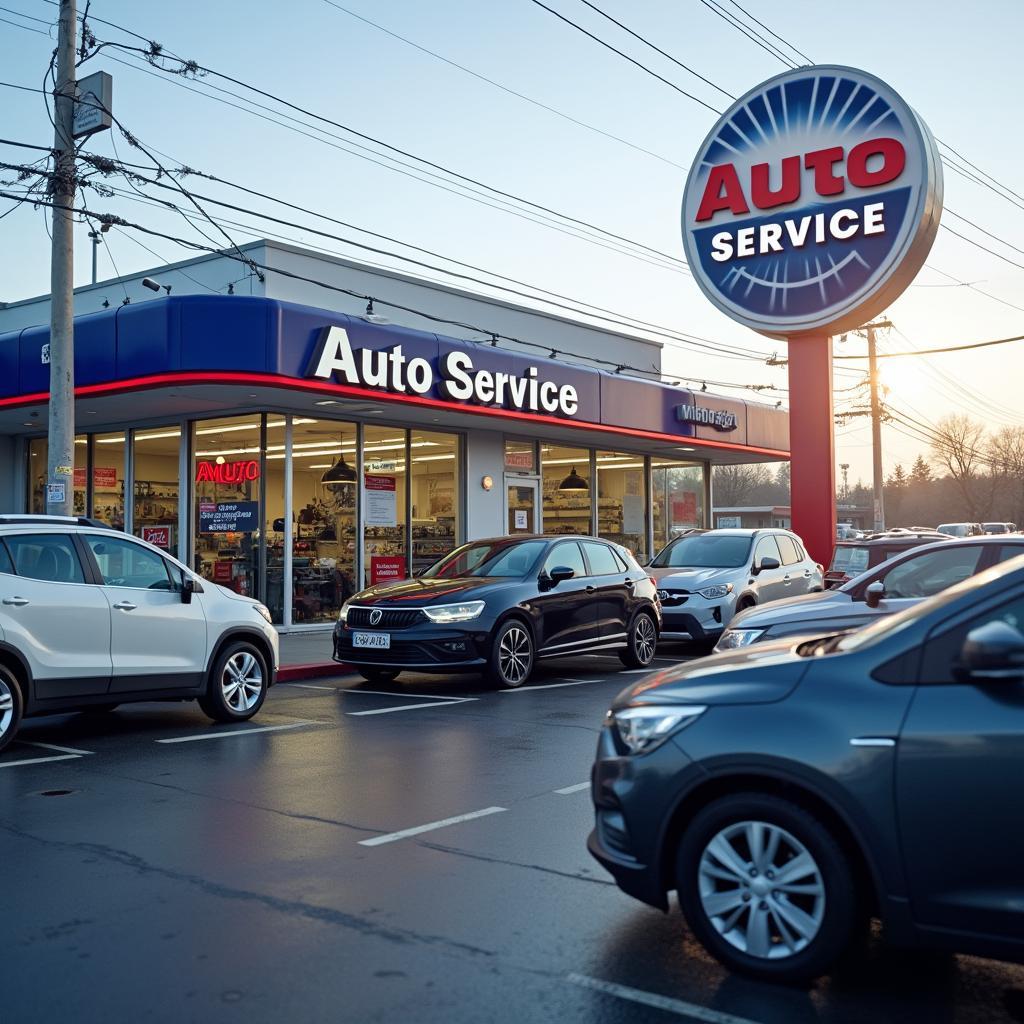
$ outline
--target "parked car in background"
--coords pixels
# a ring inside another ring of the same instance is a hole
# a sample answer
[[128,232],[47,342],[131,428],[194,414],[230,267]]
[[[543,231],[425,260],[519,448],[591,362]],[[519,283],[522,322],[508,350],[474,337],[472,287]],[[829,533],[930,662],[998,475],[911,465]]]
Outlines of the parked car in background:
[[836,529],[836,540],[854,540],[861,539],[864,535],[863,531],[848,523],[838,523]]
[[648,570],[657,581],[662,613],[661,639],[702,642],[715,640],[738,611],[790,596],[821,590],[823,583],[822,568],[807,555],[799,538],[788,531],[773,529],[717,529],[680,538],[669,543],[650,563]]
[[986,523],[982,524],[985,535],[999,535],[1012,534],[1017,532],[1016,524],[1004,522],[995,522],[991,523]]
[[90,520],[52,516],[0,515],[0,750],[12,741],[23,717],[76,710],[109,712],[122,703],[197,700],[204,713],[218,722],[247,721],[258,712],[279,668],[278,635],[266,606],[199,577],[157,547]]
[[986,532],[980,523],[965,523],[954,523],[942,524],[937,527],[937,532],[956,537],[965,537],[982,535]]
[[1024,557],[996,567],[854,634],[809,642],[784,641],[692,662],[648,675],[615,698],[600,735],[591,784],[597,819],[588,846],[625,892],[666,912],[674,889],[691,930],[709,952],[728,967],[766,980],[803,981],[826,972],[876,917],[889,940],[1024,962],[1024,902],[1021,898],[1024,827],[1024,758]]
[[856,541],[843,541],[836,544],[831,562],[824,578],[825,589],[836,588],[903,551],[925,544],[946,539],[948,535],[939,533],[929,528],[896,528],[885,532],[867,535]]
[[461,546],[414,579],[375,585],[346,600],[334,631],[334,659],[354,666],[370,682],[390,682],[406,669],[422,672],[480,672],[488,681],[509,689],[526,683],[538,659],[615,649],[626,666],[644,668],[653,660],[662,620],[654,581],[625,548],[593,537],[520,535],[476,541]]
[[719,640],[715,651],[731,650],[788,636],[833,633],[862,627],[877,618],[889,615],[919,603],[951,586],[1004,561],[1024,554],[1024,536],[970,538],[923,545],[898,555],[836,589],[800,598],[795,598],[737,614]]

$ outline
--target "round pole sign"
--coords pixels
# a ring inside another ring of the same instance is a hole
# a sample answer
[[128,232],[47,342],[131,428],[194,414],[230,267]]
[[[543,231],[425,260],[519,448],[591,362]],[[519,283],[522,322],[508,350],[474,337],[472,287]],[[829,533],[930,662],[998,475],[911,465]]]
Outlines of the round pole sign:
[[734,102],[701,145],[688,177],[682,209],[682,231],[686,255],[696,281],[713,304],[738,322],[774,338],[839,333],[859,327],[894,301],[923,266],[938,229],[942,205],[941,163],[934,141],[923,121],[889,86],[867,73],[846,67],[821,65],[794,69],[768,80]]

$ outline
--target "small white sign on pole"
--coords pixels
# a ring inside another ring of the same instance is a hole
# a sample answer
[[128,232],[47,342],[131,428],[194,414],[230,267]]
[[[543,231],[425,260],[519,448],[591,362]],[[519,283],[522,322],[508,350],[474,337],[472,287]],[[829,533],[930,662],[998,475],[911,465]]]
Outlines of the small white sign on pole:
[[78,138],[109,129],[112,124],[112,77],[109,73],[100,71],[80,80],[77,84],[77,93],[73,117],[73,137]]

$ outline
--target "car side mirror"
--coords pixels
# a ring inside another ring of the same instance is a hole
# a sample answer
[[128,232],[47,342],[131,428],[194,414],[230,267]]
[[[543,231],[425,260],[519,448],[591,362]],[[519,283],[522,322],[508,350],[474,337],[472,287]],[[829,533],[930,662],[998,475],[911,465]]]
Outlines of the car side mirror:
[[182,582],[181,593],[181,602],[184,604],[191,604],[193,596],[197,589],[195,581],[189,577],[185,577]]
[[960,674],[970,681],[982,683],[996,681],[1015,682],[1024,681],[1024,634],[1004,621],[993,621],[973,630],[968,634],[961,651],[959,666]]
[[764,557],[761,561],[755,568],[755,574],[766,571],[776,570],[780,568],[781,564],[778,559],[770,557]]
[[868,585],[865,591],[865,602],[867,606],[872,609],[877,609],[886,593],[885,583],[881,580],[877,580]]
[[549,573],[549,578],[552,585],[556,585],[569,579],[574,578],[575,574],[575,570],[567,566],[560,565],[552,568]]

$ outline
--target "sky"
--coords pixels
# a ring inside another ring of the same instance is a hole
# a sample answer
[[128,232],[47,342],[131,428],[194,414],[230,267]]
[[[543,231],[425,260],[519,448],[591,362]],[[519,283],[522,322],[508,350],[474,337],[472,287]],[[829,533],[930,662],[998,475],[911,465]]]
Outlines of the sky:
[[[177,0],[172,4],[94,0],[89,11],[172,51],[457,172],[650,248],[641,249],[552,226],[538,211],[514,216],[491,196],[474,201],[444,176],[395,167],[374,144],[306,119],[300,135],[216,87],[289,112],[219,79],[188,80],[152,71],[132,55],[111,47],[89,60],[79,74],[105,69],[114,76],[114,111],[123,124],[168,165],[184,164],[427,249],[666,329],[750,353],[713,353],[678,339],[666,340],[662,368],[726,394],[788,403],[785,369],[765,365],[786,344],[756,335],[717,312],[680,265],[648,251],[683,259],[678,217],[687,166],[729,97],[634,39],[579,0],[544,0],[548,5],[694,96],[689,98],[569,26],[532,0],[358,0],[227,3],[222,0]],[[940,140],[1007,188],[1023,195],[1021,134],[1005,129],[1019,118],[1015,91],[1007,87],[1024,27],[1024,4],[983,0],[970,5],[864,0],[847,9],[798,0],[719,0],[737,18],[746,11],[815,62],[847,64],[877,74],[904,96]],[[911,287],[885,312],[896,328],[879,334],[880,352],[939,347],[1024,334],[1024,199],[1003,196],[947,167],[943,224],[926,266]],[[994,428],[1024,424],[1019,398],[1024,342],[967,353],[884,361],[886,400],[903,415],[930,425],[949,413],[966,413]],[[782,62],[714,13],[704,0],[600,0],[596,5],[732,96],[785,69]],[[47,146],[53,138],[42,95],[9,87],[40,88],[54,44],[49,32],[57,7],[46,0],[0,1],[0,138]],[[43,212],[25,204],[0,220],[0,300],[15,300],[49,291],[49,241]],[[171,242],[114,228],[100,254],[100,278],[195,255]],[[205,240],[176,213],[125,198],[92,196],[90,205],[171,234]],[[871,478],[870,422],[862,415],[837,426],[837,463],[849,464],[850,483]],[[377,245],[373,239],[192,178],[195,189]],[[863,360],[836,361],[837,411],[864,408]],[[295,229],[277,228],[291,240],[409,272],[439,275]],[[909,465],[926,446],[894,424],[883,427],[883,469]],[[90,151],[143,162],[123,137],[113,131],[92,138]],[[76,237],[76,282],[89,282],[89,246],[84,225]],[[229,229],[238,242],[275,231],[248,216],[220,213],[252,227]],[[118,29],[92,22],[98,39],[143,45]],[[385,29],[501,85],[503,90],[417,49]],[[864,341],[853,336],[836,344],[836,354],[862,355]],[[0,144],[0,159],[17,163],[28,152]],[[774,386],[758,393],[711,383]],[[995,256],[953,234],[949,227],[1000,254]]]

